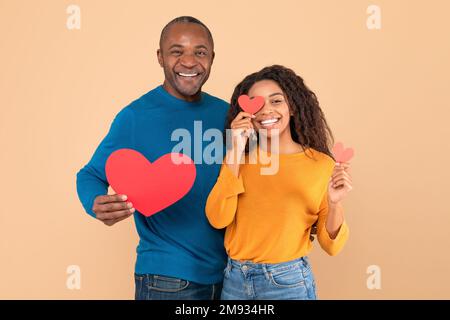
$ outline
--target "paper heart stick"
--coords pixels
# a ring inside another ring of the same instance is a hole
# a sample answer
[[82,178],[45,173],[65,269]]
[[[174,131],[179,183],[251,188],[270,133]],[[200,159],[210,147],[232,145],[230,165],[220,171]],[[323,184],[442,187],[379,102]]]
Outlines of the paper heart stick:
[[349,147],[350,148],[344,148],[343,142],[339,142],[334,145],[332,152],[335,158],[337,163],[340,163],[347,162],[353,158],[354,154],[354,149]]
[[261,96],[257,96],[252,99],[248,98],[250,97],[246,95],[240,95],[238,99],[238,103],[241,108],[246,112],[251,114],[255,114],[257,112],[263,107],[264,103],[265,102],[263,97]]

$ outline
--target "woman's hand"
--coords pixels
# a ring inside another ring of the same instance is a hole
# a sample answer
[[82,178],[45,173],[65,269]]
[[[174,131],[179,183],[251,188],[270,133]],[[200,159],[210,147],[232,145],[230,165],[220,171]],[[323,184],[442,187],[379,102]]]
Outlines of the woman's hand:
[[254,128],[251,119],[256,116],[246,112],[240,112],[230,124],[232,135],[232,149],[227,152],[226,158],[226,162],[235,174],[238,177],[239,166],[243,153],[244,153],[246,144],[249,137],[254,131]]
[[350,170],[350,163],[337,163],[333,171],[328,187],[328,200],[330,204],[336,204],[340,202],[348,193],[348,192],[352,190],[352,180],[349,172]]
[[236,145],[244,149],[249,136],[254,132],[254,128],[251,119],[256,117],[250,113],[244,112],[240,112],[231,123],[230,126],[232,130],[233,143],[233,147],[236,141]]

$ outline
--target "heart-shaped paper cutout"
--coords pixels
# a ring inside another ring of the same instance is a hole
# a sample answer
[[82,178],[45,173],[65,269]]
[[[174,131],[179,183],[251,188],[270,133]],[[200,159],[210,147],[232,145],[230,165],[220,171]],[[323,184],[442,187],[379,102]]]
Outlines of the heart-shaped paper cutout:
[[264,97],[260,96],[257,96],[252,99],[250,99],[250,97],[246,95],[240,95],[238,99],[239,106],[246,112],[252,114],[254,114],[260,110],[263,106],[265,102]]
[[341,163],[350,161],[354,155],[354,151],[353,148],[344,148],[344,146],[342,142],[337,142],[333,148],[332,152],[337,162]]
[[164,155],[152,163],[146,159],[144,155],[132,149],[119,149],[111,154],[107,160],[105,167],[106,175],[108,182],[117,194],[125,194],[136,210],[148,217],[166,208],[184,197],[192,187],[196,176],[196,168],[191,158],[185,155],[177,153],[169,153]]

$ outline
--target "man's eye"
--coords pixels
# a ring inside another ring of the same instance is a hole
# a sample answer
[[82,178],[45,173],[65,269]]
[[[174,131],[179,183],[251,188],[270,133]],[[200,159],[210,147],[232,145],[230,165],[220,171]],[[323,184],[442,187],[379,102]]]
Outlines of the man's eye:
[[181,53],[181,51],[172,51],[171,54],[176,55],[180,55]]
[[195,53],[199,56],[203,56],[202,57],[207,55],[207,53],[202,51],[203,52],[199,52]]

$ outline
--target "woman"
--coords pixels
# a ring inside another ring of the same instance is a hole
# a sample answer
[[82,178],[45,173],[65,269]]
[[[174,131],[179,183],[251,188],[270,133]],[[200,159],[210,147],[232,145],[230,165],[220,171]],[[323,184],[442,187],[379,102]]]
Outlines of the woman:
[[[344,219],[341,201],[352,188],[348,163],[335,164],[330,148],[333,138],[315,94],[306,87],[302,79],[291,70],[274,64],[248,76],[234,89],[226,127],[231,129],[232,143],[228,150],[217,181],[208,198],[206,206],[206,214],[212,226],[219,229],[226,228],[225,245],[229,258],[224,274],[224,280],[221,298],[225,300],[278,299],[317,299],[315,283],[307,255],[312,248],[310,237],[312,227],[317,221],[317,237],[322,248],[330,255],[336,255],[342,248],[347,240],[349,231]],[[253,115],[242,111],[238,105],[238,98],[245,94],[251,98],[259,96],[264,98],[264,106]],[[264,164],[260,161],[263,157],[278,160],[277,172],[270,174],[261,174]],[[247,144],[256,138],[258,148],[249,148]],[[255,155],[257,162],[252,164],[250,158]],[[271,150],[278,145],[278,150]]]

